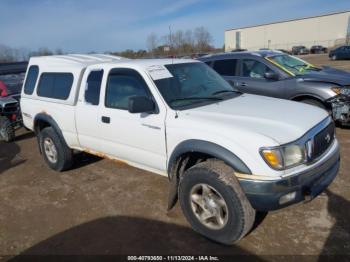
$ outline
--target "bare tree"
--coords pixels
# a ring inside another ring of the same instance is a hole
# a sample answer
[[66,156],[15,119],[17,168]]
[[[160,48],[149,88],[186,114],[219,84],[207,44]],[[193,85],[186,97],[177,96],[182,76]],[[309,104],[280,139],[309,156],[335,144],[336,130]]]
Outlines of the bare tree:
[[15,53],[14,49],[11,48],[5,45],[0,45],[0,62],[12,62],[16,61]]
[[199,52],[205,51],[211,48],[211,44],[213,40],[212,36],[211,35],[207,29],[203,27],[198,27],[194,29],[194,34],[196,46]]
[[64,54],[61,48],[57,48],[55,51],[55,54],[58,55],[63,55]]
[[153,53],[156,48],[157,48],[158,44],[158,38],[156,34],[155,33],[151,33],[147,38],[147,47],[149,52],[152,53]]

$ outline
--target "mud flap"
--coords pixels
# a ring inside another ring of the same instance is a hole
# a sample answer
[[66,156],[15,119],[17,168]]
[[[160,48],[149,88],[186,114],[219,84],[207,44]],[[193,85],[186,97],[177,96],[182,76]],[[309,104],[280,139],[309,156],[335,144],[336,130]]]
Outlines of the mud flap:
[[[172,172],[173,174],[169,177],[170,179],[168,199],[168,211],[172,209],[176,204],[178,200],[178,188],[180,179],[183,174],[187,164],[189,160],[189,157],[186,157],[186,158],[176,164]],[[175,171],[178,170],[178,172]],[[179,167],[180,165],[180,169]]]
[[173,175],[170,180],[169,187],[168,202],[168,206],[167,210],[169,211],[170,210],[176,205],[178,198],[178,188],[179,180],[176,175]]

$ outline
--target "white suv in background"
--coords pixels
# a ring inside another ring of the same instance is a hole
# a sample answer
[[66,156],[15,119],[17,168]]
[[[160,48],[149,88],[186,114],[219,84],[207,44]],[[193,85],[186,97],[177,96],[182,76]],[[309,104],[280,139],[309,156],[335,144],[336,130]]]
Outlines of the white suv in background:
[[278,209],[316,196],[330,184],[337,174],[340,161],[338,142],[335,138],[335,129],[332,119],[325,111],[312,106],[289,101],[241,93],[235,90],[211,68],[199,61],[170,59],[146,60],[130,60],[104,55],[67,55],[63,56],[37,57],[30,59],[22,94],[21,103],[24,125],[37,134],[40,150],[49,167],[62,172],[70,167],[74,158],[73,150],[84,151],[101,156],[124,161],[129,164],[168,177],[170,181],[169,208],[174,206],[178,198],[185,216],[196,231],[217,242],[230,244],[242,238],[252,227],[255,217],[255,211],[266,211]]

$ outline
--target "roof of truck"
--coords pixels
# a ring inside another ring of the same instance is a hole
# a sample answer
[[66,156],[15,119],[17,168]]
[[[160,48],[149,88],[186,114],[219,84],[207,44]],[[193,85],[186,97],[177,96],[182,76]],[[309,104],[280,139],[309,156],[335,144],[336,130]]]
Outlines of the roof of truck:
[[60,55],[48,56],[32,57],[30,60],[30,65],[38,65],[45,69],[45,68],[50,67],[58,67],[67,68],[67,66],[77,68],[84,68],[91,65],[100,64],[116,64],[114,63],[129,65],[131,64],[146,68],[150,66],[157,65],[161,65],[194,62],[198,62],[200,61],[189,59],[130,59],[117,56],[101,54],[94,54],[90,55],[80,54],[71,54],[69,55]]
[[158,65],[176,64],[180,63],[199,62],[198,60],[186,59],[129,59],[121,57],[109,55],[101,54],[83,55],[85,54],[72,54],[68,55],[59,55],[51,56],[31,57],[29,64],[32,65],[38,65],[44,72],[49,68],[56,70],[59,68],[63,70],[68,70],[68,68],[74,68],[80,70],[87,67],[92,65],[107,64],[118,64],[127,66],[134,65],[143,68],[147,68]]
[[102,54],[88,54],[90,55],[82,54],[70,54],[68,55],[58,55],[48,56],[32,57],[30,60],[30,64],[36,64],[45,63],[45,65],[53,65],[57,66],[64,65],[62,66],[69,64],[73,66],[84,67],[95,64],[105,63],[112,62],[118,62],[122,60],[127,60],[129,59],[117,56]]

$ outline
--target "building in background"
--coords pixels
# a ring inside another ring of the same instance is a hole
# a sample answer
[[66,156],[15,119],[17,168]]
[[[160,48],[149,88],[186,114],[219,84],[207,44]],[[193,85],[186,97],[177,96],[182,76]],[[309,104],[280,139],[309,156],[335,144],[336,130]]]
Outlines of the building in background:
[[253,26],[231,29],[225,31],[225,51],[230,51],[236,49],[240,49],[257,50],[261,48],[278,49],[284,49],[289,50],[294,46],[303,45],[309,48],[314,45],[322,45],[329,48],[346,43],[350,36],[350,11],[344,11],[346,12],[341,12],[311,17],[271,23]]

